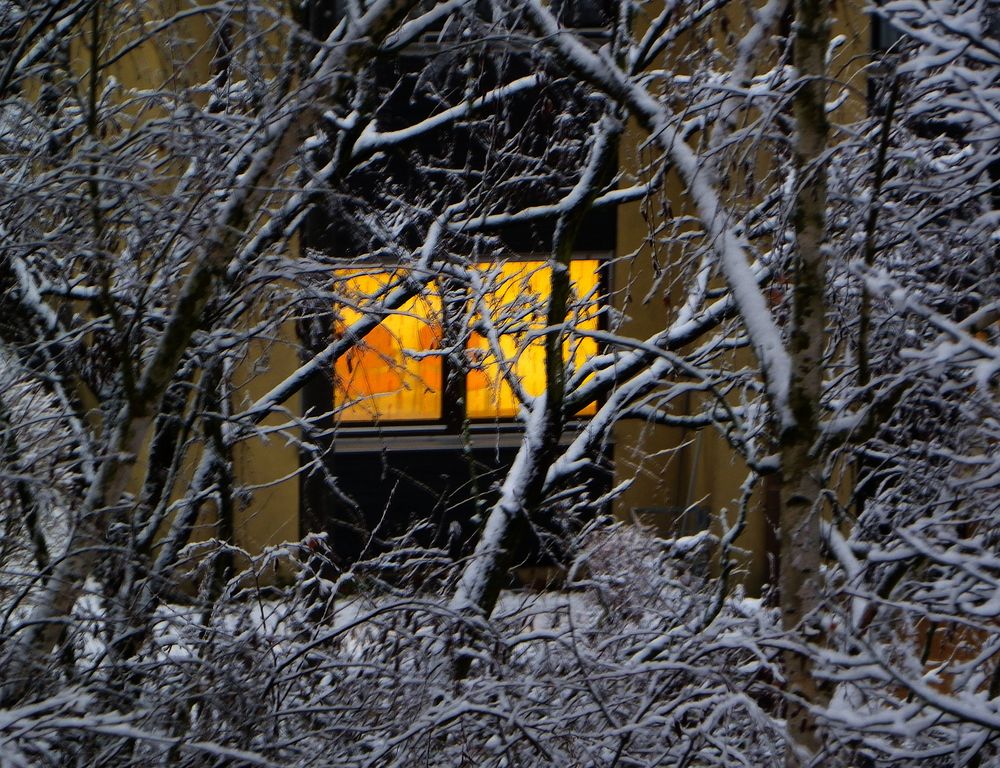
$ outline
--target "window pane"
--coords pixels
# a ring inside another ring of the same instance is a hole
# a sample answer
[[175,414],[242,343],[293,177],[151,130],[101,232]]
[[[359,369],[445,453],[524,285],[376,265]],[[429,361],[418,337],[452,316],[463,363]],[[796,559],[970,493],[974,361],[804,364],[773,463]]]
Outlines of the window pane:
[[[470,418],[509,418],[515,416],[520,405],[503,376],[505,370],[515,375],[528,395],[538,395],[545,389],[544,343],[541,337],[531,339],[531,332],[544,328],[546,307],[550,293],[550,269],[542,261],[479,265],[483,272],[491,271],[496,277],[485,298],[485,304],[499,338],[503,358],[499,362],[491,351],[487,339],[476,331],[470,335],[469,356],[473,368],[467,376],[467,412]],[[570,272],[572,290],[571,311],[575,316],[574,326],[582,330],[595,330],[598,326],[596,295],[599,281],[600,261],[593,259],[571,261]],[[564,356],[578,366],[597,352],[596,340],[587,337],[571,336],[564,344]],[[579,415],[592,415],[596,409],[591,405],[582,410]]]
[[[440,297],[430,289],[423,295],[416,297],[388,316],[353,349],[338,359],[335,365],[334,403],[339,407],[336,418],[344,422],[436,420],[441,417],[442,365],[440,356],[420,354],[440,347]],[[344,297],[335,326],[335,333],[342,334],[345,328],[360,318],[365,307],[377,307],[387,287],[397,283],[398,273],[364,273],[359,270],[338,270],[337,277],[344,279],[339,291]]]

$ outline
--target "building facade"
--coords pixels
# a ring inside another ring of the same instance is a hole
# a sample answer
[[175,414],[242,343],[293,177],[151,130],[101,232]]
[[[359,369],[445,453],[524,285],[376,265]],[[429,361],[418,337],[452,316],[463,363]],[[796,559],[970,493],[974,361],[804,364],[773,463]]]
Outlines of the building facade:
[[[441,272],[416,297],[380,315],[382,321],[263,423],[276,432],[239,442],[233,449],[235,480],[249,490],[234,508],[232,526],[236,543],[250,551],[326,530],[333,550],[343,561],[362,555],[376,535],[391,539],[422,518],[430,531],[423,542],[444,546],[472,538],[524,438],[512,385],[535,397],[545,390],[542,309],[551,297],[554,220],[497,227],[494,252],[465,257],[487,286],[474,295]],[[681,184],[668,173],[653,196],[593,208],[581,224],[568,265],[572,291],[567,310],[577,334],[564,345],[564,356],[578,367],[606,350],[607,332],[631,339],[650,339],[676,319],[680,302],[674,246],[658,243],[655,234],[670,215],[682,219],[688,209]],[[719,431],[656,423],[637,414],[616,424],[583,479],[600,503],[592,510],[646,523],[665,536],[691,534],[733,516],[749,469]],[[303,320],[285,322],[277,338],[255,340],[235,379],[234,410],[257,400],[376,305],[404,267],[389,254],[372,261],[370,243],[353,242],[342,221],[363,214],[329,198],[319,205],[293,243],[303,253],[320,253],[330,265],[331,293],[338,297]],[[443,30],[432,28],[375,69],[373,88],[385,102],[379,111],[379,129],[390,133],[457,106],[428,98],[428,79],[444,94],[455,71],[428,66],[437,57],[448,61]],[[428,134],[408,144],[405,158],[391,158],[355,182],[374,194],[387,185],[403,196],[431,183],[430,176],[411,175],[414,156],[460,164],[466,174],[486,174],[491,159],[481,148],[481,138],[459,124],[455,130]],[[870,35],[863,9],[846,4],[837,8],[844,44],[837,48],[834,70],[853,90],[837,108],[860,116],[866,108],[852,83],[863,80]],[[752,510],[740,540],[746,582],[755,589],[767,581],[773,527],[766,481],[749,502]],[[510,98],[503,119],[544,141],[569,140],[552,119],[530,95]],[[118,63],[119,77],[131,88],[178,75],[152,45],[135,51]],[[619,178],[637,183],[660,172],[645,164],[644,133],[628,124],[616,151]],[[189,71],[192,83],[207,80],[219,57],[206,24],[195,18],[188,29]],[[596,48],[614,3],[566,8],[567,18]],[[314,11],[308,21],[318,39],[336,24],[340,11],[335,3]],[[567,422],[561,442],[567,446],[596,412],[600,401],[586,404]],[[531,51],[513,50],[501,75],[511,79],[531,75]],[[309,422],[316,435],[292,440],[289,417]],[[696,411],[701,393],[685,394],[680,411]],[[512,319],[510,328],[489,328],[484,315]],[[586,116],[587,102],[571,102],[565,113]],[[532,190],[518,190],[520,206],[530,208]],[[648,7],[636,24],[648,24],[657,15]],[[537,550],[525,562],[547,562]],[[746,23],[727,10],[730,24]],[[745,351],[731,351],[735,367]],[[214,522],[206,518],[204,532],[210,535]],[[497,347],[508,357],[497,361]]]

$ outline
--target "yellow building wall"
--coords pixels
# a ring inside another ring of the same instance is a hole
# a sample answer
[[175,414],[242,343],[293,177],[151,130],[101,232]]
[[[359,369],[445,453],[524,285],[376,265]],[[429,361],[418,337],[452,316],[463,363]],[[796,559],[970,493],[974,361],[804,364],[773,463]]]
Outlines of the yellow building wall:
[[[104,14],[102,3],[96,3],[101,61],[114,57],[113,63],[102,70],[98,91],[113,77],[125,92],[162,88],[180,90],[209,81],[216,49],[206,16],[192,13],[159,35],[149,37],[143,44],[124,52],[117,46],[117,40],[131,42],[137,36],[120,33],[119,24],[146,25],[190,10],[190,4],[175,0],[157,0],[132,5],[124,17]],[[252,493],[239,495],[234,504],[233,543],[255,554],[266,546],[299,539],[299,458],[294,433],[275,433],[242,441],[233,447],[235,484],[247,487]],[[236,390],[231,407],[237,413],[269,390],[299,366],[297,339],[293,323],[283,324],[276,339],[253,341],[250,351],[235,374]],[[90,18],[82,22],[83,38],[77,38],[71,51],[75,71],[80,72],[81,88],[89,88],[92,57],[90,42],[94,37]],[[175,500],[184,495],[201,457],[201,445],[195,442],[184,457],[173,495]],[[220,535],[215,504],[207,504],[193,532],[194,542]],[[135,119],[139,130],[145,120],[162,117],[159,108],[139,99],[125,104],[124,110]],[[260,425],[264,433],[301,415],[300,397],[293,397],[285,406],[289,415],[273,415]],[[131,485],[134,492],[140,489],[148,467],[148,456],[143,456],[136,464]]]
[[[722,534],[721,519],[734,523],[741,490],[749,468],[716,430],[708,428],[696,432],[633,421],[618,424],[614,431],[616,484],[632,478],[632,485],[616,500],[615,513],[620,520],[634,520],[638,510],[657,510],[637,516],[664,536],[676,535],[675,514],[692,505],[708,510],[713,532]],[[624,335],[645,339],[668,326],[680,302],[677,255],[653,250],[648,233],[658,222],[657,211],[671,210],[677,215],[689,214],[684,189],[673,174],[668,175],[660,198],[644,210],[642,203],[630,203],[619,208],[616,260],[613,272],[613,305],[627,316],[620,329]],[[842,37],[830,67],[836,81],[844,86],[832,86],[830,101],[838,105],[831,117],[834,124],[860,120],[867,112],[867,67],[870,57],[870,20],[859,0],[838,0],[833,35]],[[761,481],[752,497],[744,530],[736,543],[737,576],[754,594],[768,581],[770,568],[767,555],[772,534],[765,512],[766,483]],[[634,125],[630,125],[621,143],[620,166],[628,178],[648,179],[652,157],[642,157],[637,149],[648,137]],[[743,8],[728,8],[729,28],[737,32],[747,27]],[[676,400],[672,413],[682,414],[698,412],[693,398]],[[640,33],[657,9],[648,6],[636,20]],[[746,350],[734,353],[733,362],[753,365],[752,353]],[[729,181],[732,194],[745,194],[745,185],[734,175]],[[763,178],[770,158],[757,156],[757,174]],[[833,143],[846,137],[834,134]],[[727,45],[720,34],[717,44]],[[650,293],[655,281],[660,285]]]
[[[301,397],[297,394],[283,405],[289,414],[277,413],[267,417],[260,425],[263,434],[240,442],[233,449],[234,474],[239,484],[245,486],[252,492],[234,511],[234,531],[237,545],[255,553],[266,546],[299,539],[299,451],[296,442],[298,429],[269,431],[288,424],[289,418],[301,415]],[[264,395],[300,365],[298,341],[293,323],[287,322],[282,327],[278,339],[251,342],[249,355],[239,368],[235,382],[234,408],[237,412]]]

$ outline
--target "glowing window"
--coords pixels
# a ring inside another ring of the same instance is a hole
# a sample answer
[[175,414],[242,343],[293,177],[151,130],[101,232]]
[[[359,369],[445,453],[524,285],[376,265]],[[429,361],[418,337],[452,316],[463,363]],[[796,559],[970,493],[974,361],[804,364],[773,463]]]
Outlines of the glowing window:
[[[457,406],[443,401],[446,358],[441,352],[441,298],[437,287],[431,282],[425,292],[391,313],[354,348],[336,361],[334,397],[338,419],[346,423],[427,422],[443,420],[443,408]],[[550,289],[551,268],[541,260],[478,264],[484,287],[481,301],[467,313],[472,319],[466,350],[468,366],[464,381],[465,416],[474,420],[512,418],[520,405],[505,377],[514,377],[528,395],[540,395],[545,385],[543,328]],[[339,292],[344,298],[335,327],[337,334],[360,317],[366,308],[378,307],[388,290],[400,281],[401,273],[342,270],[338,272]],[[597,259],[572,260],[570,268],[572,291],[570,314],[572,327],[582,330],[597,330],[600,263]],[[575,368],[598,351],[594,338],[570,333],[564,343],[564,356]],[[483,334],[489,325],[497,337],[502,357],[499,361]],[[589,405],[579,415],[594,414],[595,406]]]
[[[475,331],[470,335],[469,350],[472,368],[467,377],[466,405],[468,416],[474,419],[511,417],[516,415],[519,404],[504,376],[505,368],[510,370],[529,396],[539,395],[545,388],[544,340],[537,333],[545,327],[545,313],[550,292],[550,269],[544,262],[505,262],[499,269],[499,274],[484,299],[494,323],[506,323],[497,327],[503,358],[499,363],[490,350],[487,339]],[[571,261],[570,273],[573,296],[570,305],[574,326],[582,330],[596,330],[598,321],[596,299],[598,288],[600,264],[596,259]],[[575,368],[598,351],[596,343],[592,337],[572,336],[564,342],[564,358],[573,360]],[[592,405],[580,414],[593,414]],[[492,265],[480,265],[484,271]]]
[[[440,298],[431,286],[424,294],[410,300],[398,310],[390,314],[355,347],[337,360],[335,366],[335,401],[339,408],[337,418],[344,422],[437,420],[442,416],[442,357],[433,354],[440,344]],[[338,276],[346,278],[341,292],[345,299],[334,329],[338,334],[361,317],[365,308],[377,306],[389,287],[399,283],[398,273],[362,273],[344,270]]]

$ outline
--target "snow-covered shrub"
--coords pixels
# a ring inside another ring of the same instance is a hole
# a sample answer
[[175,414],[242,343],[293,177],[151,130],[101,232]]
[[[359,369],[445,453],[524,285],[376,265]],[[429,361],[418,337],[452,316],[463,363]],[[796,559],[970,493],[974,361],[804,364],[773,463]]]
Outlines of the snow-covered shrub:
[[[33,712],[5,712],[0,724],[6,759],[38,764],[169,765],[246,764],[367,766],[371,765],[510,766],[521,765],[777,765],[781,763],[780,732],[767,682],[775,678],[768,652],[751,639],[774,632],[773,615],[751,600],[728,601],[716,616],[706,618],[711,582],[703,577],[690,578],[686,557],[676,557],[676,547],[636,528],[615,527],[593,531],[580,550],[587,572],[564,592],[505,593],[492,619],[473,620],[450,611],[443,593],[422,590],[360,591],[345,578],[316,590],[315,557],[310,546],[285,551],[312,589],[294,584],[282,590],[249,588],[255,574],[241,574],[213,603],[161,606],[146,640],[133,658],[113,662],[112,650],[78,657],[75,695],[40,700]],[[325,619],[316,622],[314,600],[324,590]],[[473,659],[465,673],[455,673],[462,657]]]

